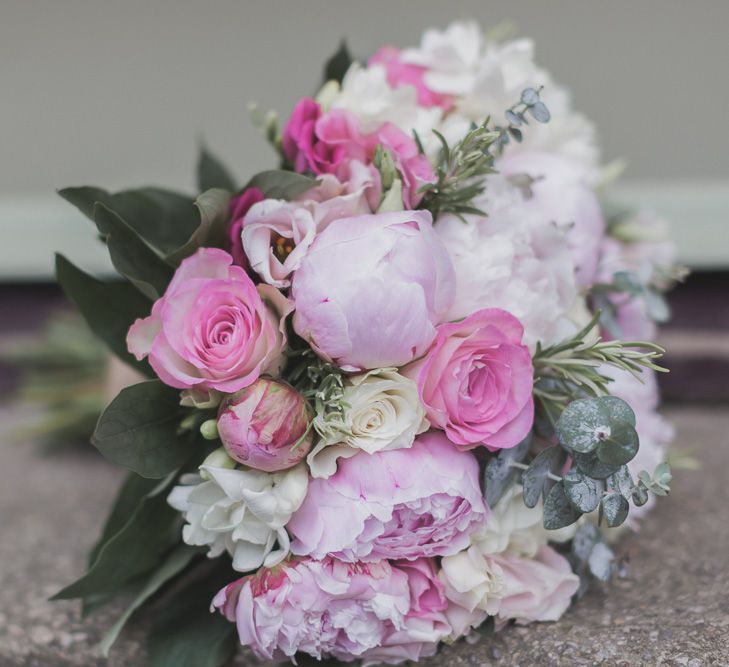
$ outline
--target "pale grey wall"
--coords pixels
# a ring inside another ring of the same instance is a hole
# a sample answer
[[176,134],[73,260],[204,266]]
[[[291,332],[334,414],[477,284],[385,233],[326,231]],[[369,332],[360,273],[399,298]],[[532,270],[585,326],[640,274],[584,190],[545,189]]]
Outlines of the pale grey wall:
[[509,18],[537,40],[539,59],[574,89],[577,105],[599,123],[606,157],[628,156],[631,164],[628,176],[638,179],[729,177],[729,84],[728,0],[511,0],[507,1],[385,0],[235,2],[219,0],[0,0],[0,196],[47,192],[56,187],[87,182],[114,187],[150,182],[184,188],[191,187],[196,138],[202,136],[243,175],[268,165],[269,153],[247,121],[246,103],[252,99],[286,113],[296,98],[311,91],[317,82],[322,61],[332,51],[341,35],[347,35],[354,53],[367,55],[380,43],[413,44],[424,27],[444,24],[454,17],[474,17],[487,27]]

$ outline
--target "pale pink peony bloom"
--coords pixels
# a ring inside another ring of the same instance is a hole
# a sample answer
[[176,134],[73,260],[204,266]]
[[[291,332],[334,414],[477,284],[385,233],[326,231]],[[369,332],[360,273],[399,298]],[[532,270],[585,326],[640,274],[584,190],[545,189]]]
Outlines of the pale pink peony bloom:
[[262,569],[257,573],[234,582],[222,589],[211,604],[237,625],[240,643],[251,648],[258,659],[284,661],[300,651],[320,659],[330,656],[345,661],[356,659],[377,648],[396,632],[404,630],[406,617],[411,605],[411,594],[406,573],[384,561],[376,563],[346,563],[330,558],[322,560],[295,560],[271,570]]
[[605,223],[597,196],[589,182],[589,175],[583,166],[576,161],[559,154],[525,150],[510,154],[498,161],[498,169],[506,178],[524,174],[536,180],[530,186],[530,193],[525,202],[525,208],[541,215],[546,222],[555,223],[566,230],[567,241],[575,264],[577,281],[582,286],[589,286],[595,281],[601,249],[605,233]]
[[423,184],[435,181],[435,174],[426,156],[420,154],[415,140],[392,123],[383,123],[377,130],[367,133],[362,132],[358,118],[352,112],[342,109],[333,109],[323,114],[320,107],[314,100],[303,98],[296,106],[283,132],[282,143],[284,154],[298,172],[311,172],[315,174],[333,174],[343,181],[349,178],[349,164],[353,161],[370,165],[378,145],[390,153],[403,180],[403,200],[407,208],[414,208],[422,197],[417,191]]
[[338,471],[328,479],[312,479],[304,503],[286,526],[293,537],[292,552],[297,555],[309,555],[316,558],[332,555],[346,561],[376,561],[382,559],[414,559],[455,553],[466,547],[471,534],[490,514],[480,491],[477,459],[469,452],[458,451],[441,432],[431,432],[417,437],[411,449],[388,450],[372,454],[360,453],[351,458],[340,461]]
[[568,561],[550,547],[544,546],[539,551],[534,559],[523,558],[510,555],[500,555],[492,557],[500,567],[503,587],[497,620],[504,622],[514,619],[519,625],[537,621],[557,621],[569,606],[572,597],[579,587],[579,578],[572,571]]
[[286,342],[284,322],[293,305],[276,289],[267,285],[255,286],[243,268],[234,265],[232,256],[220,249],[201,248],[193,255],[182,261],[163,296],[154,303],[150,317],[136,320],[128,332],[127,343],[129,350],[139,360],[147,356],[152,367],[163,382],[179,389],[198,388],[233,392],[252,384],[263,372],[274,373],[280,368]]
[[457,445],[469,447],[482,444],[491,450],[514,447],[531,431],[534,415],[533,392],[533,369],[530,351],[522,342],[524,328],[516,318],[502,309],[481,309],[463,321],[439,326],[435,341],[426,356],[410,365],[403,373],[417,381],[420,395],[431,425],[444,430],[451,441]]
[[423,558],[413,561],[394,561],[392,567],[407,574],[410,593],[410,608],[404,618],[403,628],[389,624],[380,646],[370,649],[363,654],[363,667],[382,663],[395,664],[408,660],[415,661],[435,654],[440,641],[452,635],[452,629],[445,615],[448,605],[443,584],[438,578],[434,559]]
[[274,472],[293,467],[307,455],[312,443],[312,434],[307,432],[309,421],[305,400],[299,392],[286,383],[266,378],[259,378],[256,382],[226,398],[220,407],[217,423],[219,436],[229,456],[240,463],[261,471]]
[[431,90],[425,82],[424,76],[427,71],[425,67],[403,61],[400,49],[392,46],[382,46],[369,60],[368,65],[380,64],[385,67],[388,83],[394,88],[404,85],[412,86],[416,91],[418,103],[425,107],[439,106],[446,109],[452,106],[452,97]]
[[295,274],[292,285],[292,295],[296,305],[294,328],[322,357],[349,371],[400,366],[425,353],[435,336],[435,327],[444,317],[452,303],[455,287],[454,271],[446,249],[433,231],[430,213],[423,211],[403,211],[336,220],[318,235]]

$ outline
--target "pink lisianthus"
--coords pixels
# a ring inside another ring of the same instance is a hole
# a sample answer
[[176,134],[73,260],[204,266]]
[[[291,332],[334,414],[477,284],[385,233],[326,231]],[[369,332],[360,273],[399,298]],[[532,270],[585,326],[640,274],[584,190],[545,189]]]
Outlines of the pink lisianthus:
[[433,426],[443,429],[454,444],[467,447],[483,444],[490,450],[514,447],[531,431],[534,415],[533,394],[533,366],[530,352],[522,342],[523,328],[519,321],[507,311],[495,309],[481,309],[463,321],[439,326],[436,338],[428,353],[405,370],[405,374],[415,380],[429,420]]
[[383,46],[371,57],[368,63],[370,65],[381,64],[385,69],[388,83],[394,88],[404,85],[412,86],[416,91],[418,104],[424,107],[438,106],[447,109],[451,107],[453,102],[452,97],[431,90],[425,82],[424,75],[427,70],[422,66],[404,62],[401,57],[401,50],[392,46]]
[[228,397],[221,403],[217,423],[218,433],[229,456],[240,463],[259,470],[274,472],[293,467],[305,457],[312,445],[312,435],[307,433],[309,422],[305,400],[301,394],[285,382],[260,377],[256,382]]
[[513,620],[520,624],[538,621],[557,621],[569,606],[572,597],[579,587],[579,577],[575,575],[566,559],[548,546],[543,546],[534,559],[522,558],[511,555],[499,555],[492,558],[500,565],[503,588],[497,619],[502,622]]
[[234,265],[232,256],[221,249],[201,248],[193,255],[182,261],[163,296],[154,303],[150,317],[136,320],[128,332],[127,343],[129,350],[138,360],[146,357],[161,380],[170,386],[182,389],[197,388],[233,392],[252,384],[263,372],[276,373],[282,362],[282,353],[286,344],[284,321],[293,306],[277,289],[267,285],[255,286],[243,268]]
[[229,248],[235,264],[247,269],[249,268],[249,263],[243,248],[241,237],[241,232],[243,224],[243,219],[253,205],[263,200],[264,198],[263,192],[257,188],[253,187],[247,189],[240,194],[232,198],[230,204],[230,221],[228,229],[228,240]]
[[375,650],[393,633],[404,628],[406,615],[410,607],[410,591],[407,574],[384,561],[376,563],[346,563],[330,558],[318,561],[307,559],[287,563],[271,570],[262,569],[257,573],[232,583],[220,591],[213,600],[212,606],[236,623],[241,644],[249,646],[258,659],[284,661],[299,651],[320,659],[330,657],[348,661],[364,656],[370,650]]
[[452,635],[452,629],[444,613],[448,606],[443,584],[438,578],[435,561],[431,559],[422,558],[414,561],[396,561],[391,564],[393,568],[407,574],[410,594],[410,606],[401,628],[389,624],[380,646],[369,650],[362,656],[364,666],[382,663],[396,664],[408,660],[415,661],[435,654],[440,641]]
[[346,561],[377,561],[381,559],[414,559],[455,553],[468,546],[470,534],[484,522],[490,512],[480,492],[477,459],[470,453],[456,450],[442,433],[431,432],[417,437],[411,449],[388,450],[373,454],[361,453],[340,462],[338,472],[326,479],[312,479],[304,502],[286,527],[293,536],[292,553],[317,558],[332,555]]
[[391,123],[383,123],[376,131],[366,134],[362,132],[357,117],[347,110],[335,109],[323,114],[319,105],[309,98],[303,98],[296,106],[283,132],[282,143],[284,154],[298,172],[311,172],[318,175],[328,173],[336,175],[341,181],[348,180],[351,162],[357,162],[367,165],[371,164],[378,145],[390,152],[403,180],[403,200],[406,208],[414,208],[423,196],[417,192],[421,186],[435,180],[435,174],[426,156],[420,154],[416,142],[408,135]]
[[296,305],[294,328],[320,355],[347,370],[361,370],[403,365],[426,352],[435,335],[435,327],[442,319],[452,303],[455,287],[454,271],[446,249],[433,231],[430,213],[425,211],[404,211],[340,219],[332,223],[317,237],[293,278],[292,293]]

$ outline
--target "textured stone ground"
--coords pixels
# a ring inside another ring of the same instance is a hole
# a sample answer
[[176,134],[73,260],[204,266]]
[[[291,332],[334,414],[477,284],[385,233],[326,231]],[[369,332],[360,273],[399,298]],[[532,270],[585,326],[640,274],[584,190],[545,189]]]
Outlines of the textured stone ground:
[[[693,450],[704,466],[701,472],[677,472],[672,496],[660,504],[639,537],[627,536],[619,550],[630,556],[630,577],[603,590],[593,590],[557,623],[509,629],[472,646],[462,642],[421,664],[508,667],[566,665],[715,667],[729,662],[729,409],[682,407],[669,411],[678,429],[677,443]],[[86,551],[97,533],[121,475],[91,452],[67,450],[43,458],[33,446],[8,444],[7,431],[31,416],[6,409],[0,412],[0,447],[2,466],[0,485],[0,667],[47,667],[76,666],[145,667],[139,625],[124,634],[107,664],[96,652],[94,647],[114,617],[113,609],[90,622],[80,622],[76,603],[49,603],[46,598],[81,572]],[[241,667],[257,664],[242,653],[235,662]]]

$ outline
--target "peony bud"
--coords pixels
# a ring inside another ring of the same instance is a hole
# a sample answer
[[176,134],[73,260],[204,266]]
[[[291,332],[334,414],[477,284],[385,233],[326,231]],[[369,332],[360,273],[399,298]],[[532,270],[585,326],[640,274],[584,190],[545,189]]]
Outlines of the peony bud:
[[290,385],[275,380],[260,378],[250,386],[226,398],[221,405],[217,422],[219,436],[228,454],[237,461],[250,467],[268,472],[280,471],[294,466],[306,456],[312,444],[312,435],[307,432],[309,422],[304,397]]

